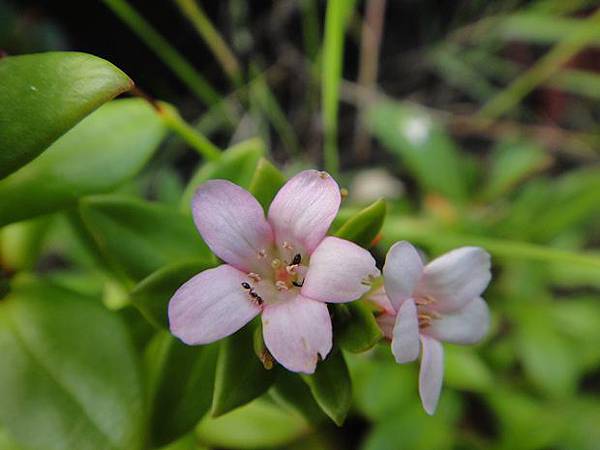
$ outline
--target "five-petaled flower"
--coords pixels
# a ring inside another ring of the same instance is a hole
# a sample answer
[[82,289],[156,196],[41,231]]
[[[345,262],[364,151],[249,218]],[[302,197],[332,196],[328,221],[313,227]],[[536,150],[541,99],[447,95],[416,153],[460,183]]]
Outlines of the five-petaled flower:
[[481,340],[489,329],[489,312],[485,301],[480,297],[491,279],[489,254],[479,247],[462,247],[446,253],[424,266],[420,255],[410,243],[403,241],[393,245],[387,254],[383,272],[385,288],[369,298],[379,305],[382,311],[377,320],[386,337],[392,341],[392,352],[398,364],[416,360],[422,353],[419,380],[419,393],[426,413],[433,414],[437,406],[443,380],[443,349],[440,341],[461,344],[472,344]]
[[357,299],[369,289],[370,280],[380,275],[373,258],[368,251],[348,241],[326,235],[330,225],[337,214],[341,199],[338,184],[326,173],[308,169],[291,178],[276,195],[265,218],[262,207],[250,193],[229,181],[212,179],[199,187],[193,200],[193,213],[195,224],[208,246],[225,264],[206,270],[195,276],[178,289],[169,303],[169,320],[172,333],[189,345],[206,344],[233,334],[261,312],[264,342],[269,351],[278,362],[291,371],[313,373],[319,357],[325,358],[332,348],[332,325],[326,303],[350,302]]

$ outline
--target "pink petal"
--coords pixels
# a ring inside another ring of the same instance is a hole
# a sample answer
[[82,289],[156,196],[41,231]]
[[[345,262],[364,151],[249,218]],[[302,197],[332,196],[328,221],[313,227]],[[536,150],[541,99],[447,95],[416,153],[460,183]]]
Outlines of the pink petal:
[[194,221],[202,237],[213,252],[224,261],[245,272],[254,271],[262,264],[258,257],[258,252],[269,247],[273,241],[271,228],[265,218],[262,207],[252,195],[242,188],[226,180],[210,180],[199,187],[192,202]]
[[473,299],[480,296],[487,286],[491,278],[490,269],[491,265],[489,253],[478,247],[462,247],[447,253],[435,259],[424,268],[423,276],[417,288],[417,296],[430,296],[436,300],[435,309],[442,312],[451,312],[460,308]]
[[386,339],[393,340],[393,331],[396,320],[396,313],[389,313],[385,312],[380,314],[376,317],[376,321],[383,334]]
[[393,337],[391,346],[396,362],[401,364],[413,361],[417,359],[420,350],[419,337],[419,327],[417,313],[417,309],[413,299],[408,299],[403,302],[399,309],[393,331]]
[[341,199],[339,188],[334,179],[326,173],[313,170],[306,170],[291,178],[278,192],[271,205],[268,214],[269,221],[273,227],[278,245],[286,241],[303,247],[305,251],[309,254],[314,250],[326,234],[338,211]]
[[489,329],[490,323],[489,310],[487,304],[481,297],[477,297],[459,309],[451,313],[444,314],[441,319],[432,321],[431,325],[424,330],[424,333],[438,340],[452,343],[463,344],[473,344],[478,342],[485,336]]
[[178,289],[170,300],[168,310],[171,333],[189,345],[207,344],[232,334],[241,328],[260,312],[260,308],[250,299],[246,290],[241,286],[241,282],[248,281],[246,275],[230,265],[222,265],[216,268],[206,270],[193,277]]
[[409,242],[401,241],[396,243],[389,249],[383,270],[385,287],[387,294],[396,311],[405,299],[412,297],[415,289],[423,273],[423,264],[420,256],[415,248]]
[[369,252],[361,247],[349,241],[334,237],[326,237],[311,255],[308,269],[302,289],[302,295],[317,300],[328,302],[346,302],[358,299],[370,289],[370,277],[378,277],[380,273],[375,264],[375,260]]
[[437,407],[442,385],[444,368],[443,367],[443,348],[440,342],[428,336],[422,335],[421,340],[423,350],[419,376],[419,392],[424,409],[429,415],[433,415]]
[[366,300],[374,305],[383,312],[387,313],[394,316],[397,314],[386,294],[384,286],[383,285],[377,289],[373,292],[369,294]]
[[330,351],[332,346],[332,325],[327,306],[323,303],[299,296],[294,298],[266,306],[262,314],[263,334],[266,346],[275,359],[288,370],[296,372],[314,373],[319,355],[324,359]]

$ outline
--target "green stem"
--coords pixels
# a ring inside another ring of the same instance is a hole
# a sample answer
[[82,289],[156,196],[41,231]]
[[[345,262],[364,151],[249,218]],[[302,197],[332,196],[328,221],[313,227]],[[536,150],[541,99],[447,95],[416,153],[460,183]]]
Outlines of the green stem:
[[324,161],[325,167],[333,176],[337,176],[339,169],[339,157],[337,143],[339,95],[342,74],[345,22],[348,4],[346,0],[328,0],[326,12],[322,62],[322,108],[324,132]]
[[168,128],[179,136],[201,155],[206,159],[211,161],[218,160],[221,156],[221,152],[219,148],[193,127],[184,120],[173,106],[162,103],[158,105],[158,112],[161,117]]
[[128,4],[126,0],[102,0],[119,18],[131,28],[134,32],[175,74],[197,97],[205,103],[209,105],[215,104],[220,100],[220,96],[212,87],[175,48],[171,46],[167,40],[161,35],[132,7]]
[[582,49],[598,38],[600,31],[600,8],[594,14],[582,21],[580,27],[569,34],[561,41],[554,45],[551,50],[534,65],[514,81],[505,89],[494,97],[480,110],[479,114],[487,118],[497,118],[517,105],[521,100],[538,86],[546,81],[567,62]]
[[235,86],[239,86],[242,80],[242,75],[239,62],[218,31],[213,25],[204,11],[198,3],[194,0],[174,0],[182,12],[188,19],[217,59]]
[[382,245],[386,248],[397,240],[408,240],[421,245],[439,247],[446,250],[459,246],[472,245],[483,247],[493,255],[501,258],[514,259],[522,259],[534,261],[559,263],[590,267],[600,270],[600,257],[592,254],[572,252],[526,242],[502,239],[441,231],[431,224],[423,221],[402,219],[390,219],[386,220],[382,233],[383,237]]

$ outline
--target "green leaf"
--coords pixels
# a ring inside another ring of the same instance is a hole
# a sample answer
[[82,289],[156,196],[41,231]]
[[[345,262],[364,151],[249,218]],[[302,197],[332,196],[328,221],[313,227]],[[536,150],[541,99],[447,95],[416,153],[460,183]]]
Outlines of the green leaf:
[[266,213],[270,205],[275,196],[281,187],[285,184],[286,180],[285,176],[272,164],[264,158],[261,158],[258,162],[257,166],[250,184],[249,190],[255,197],[263,207]]
[[359,301],[356,301],[345,304],[337,304],[333,305],[335,313],[334,320],[335,339],[342,349],[354,353],[360,353],[368,350],[381,340],[383,334],[375,319],[371,309],[365,304]]
[[352,216],[335,232],[335,236],[352,241],[363,247],[370,247],[383,225],[386,213],[386,204],[383,199],[379,199],[367,207]]
[[151,413],[150,427],[152,443],[157,446],[168,444],[192,430],[209,409],[212,401],[216,362],[218,354],[219,343],[203,346],[188,346],[175,339],[167,332],[160,332],[146,349],[146,359],[149,382]]
[[458,202],[465,200],[467,196],[467,184],[468,178],[464,170],[465,162],[454,142],[433,120],[425,111],[414,105],[403,103],[381,102],[373,106],[367,115],[367,123],[372,132],[392,153],[396,154],[411,173],[418,181],[425,193],[435,193]]
[[80,211],[83,221],[107,260],[111,261],[116,270],[120,270],[134,280],[140,280],[165,265],[183,260],[200,259],[209,263],[215,260],[195,228],[190,217],[169,206],[120,196],[109,195],[84,198],[80,203]]
[[112,102],[100,108],[59,139],[42,155],[19,171],[0,181],[0,226],[13,222],[60,210],[75,203],[82,196],[110,191],[140,171],[157,148],[164,134],[163,124],[153,110],[145,101],[138,99],[126,99]]
[[489,369],[472,349],[450,345],[445,345],[444,352],[445,375],[444,376],[445,384],[453,388],[477,392],[484,392],[493,387],[493,377]]
[[223,179],[228,180],[245,188],[249,186],[251,180],[256,166],[259,160],[265,154],[265,144],[259,139],[255,138],[240,143],[222,152],[221,157],[218,161],[214,161],[203,164],[190,180],[182,198],[181,205],[184,211],[189,211],[191,201],[198,186],[208,180],[213,179]]
[[275,380],[277,371],[275,369],[267,370],[255,352],[254,347],[254,338],[256,330],[260,325],[260,319],[255,319],[233,335],[222,341],[220,354],[218,360],[213,401],[211,415],[215,417],[222,415],[257,398],[268,390]]
[[122,72],[109,62],[91,55],[72,52],[51,52],[28,55],[7,57],[0,59],[0,121],[2,128],[0,135],[0,180],[35,158],[53,142],[86,116],[101,105],[119,94],[132,88],[133,82]]
[[144,442],[145,414],[141,381],[135,354],[126,331],[116,314],[109,312],[96,301],[41,281],[23,280],[14,286],[12,293],[0,303],[0,350],[3,362],[0,366],[0,421],[19,444],[31,449],[124,449],[139,449]]
[[293,414],[263,399],[259,399],[224,416],[217,418],[205,417],[196,429],[196,435],[201,443],[211,447],[245,449],[280,447],[288,444],[309,431],[306,423],[299,415]]
[[148,321],[157,327],[169,329],[168,314],[168,304],[170,299],[177,289],[187,281],[197,274],[206,269],[213,266],[213,263],[208,263],[203,260],[194,260],[174,263],[162,267],[138,283],[134,288],[130,294],[130,298],[134,306],[136,306]]
[[542,149],[532,142],[523,141],[517,142],[507,141],[497,145],[492,154],[491,169],[482,196],[484,199],[489,200],[499,197],[512,189],[520,182],[527,177],[546,168],[551,163],[552,159]]
[[302,379],[300,375],[286,370],[280,370],[276,380],[269,393],[274,400],[286,408],[290,408],[299,413],[309,422],[315,424],[321,423],[328,418],[314,399],[308,386]]
[[350,408],[352,399],[352,388],[350,376],[345,360],[342,354],[338,349],[334,349],[330,355],[324,360],[318,364],[317,369],[313,375],[303,375],[303,379],[308,385],[316,401],[325,413],[339,426],[343,424]]
[[14,270],[32,270],[36,264],[42,249],[42,245],[51,221],[44,217],[28,221],[13,224],[4,228],[0,229],[0,260],[2,260],[4,266]]

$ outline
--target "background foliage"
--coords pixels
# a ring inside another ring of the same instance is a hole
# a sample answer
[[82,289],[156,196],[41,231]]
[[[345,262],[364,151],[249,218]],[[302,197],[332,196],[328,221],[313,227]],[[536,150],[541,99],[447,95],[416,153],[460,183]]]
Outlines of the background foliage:
[[[0,62],[0,449],[288,448],[293,449],[555,449],[594,450],[600,448],[600,165],[598,46],[600,42],[600,17],[598,1],[463,1],[307,0],[198,2],[194,0],[50,2],[0,0],[0,48],[10,55]],[[379,337],[371,316],[358,304],[335,306],[338,348],[311,377],[302,377],[276,367],[267,371],[257,356],[263,351],[254,322],[222,342],[202,347],[185,347],[166,332],[166,304],[173,291],[194,273],[217,264],[192,225],[188,203],[196,185],[210,178],[227,178],[251,190],[265,208],[288,175],[315,165],[331,171],[349,193],[331,232],[372,247],[380,262],[391,242],[407,238],[433,255],[461,245],[482,245],[493,255],[494,280],[486,294],[494,319],[487,341],[474,348],[446,346],[445,387],[437,415],[428,418],[418,402],[415,366],[396,366],[386,345],[372,347]],[[47,50],[87,52],[15,56]]]

